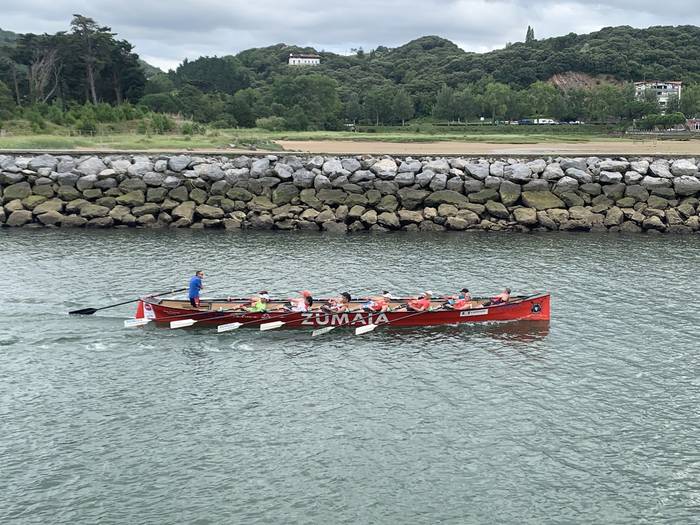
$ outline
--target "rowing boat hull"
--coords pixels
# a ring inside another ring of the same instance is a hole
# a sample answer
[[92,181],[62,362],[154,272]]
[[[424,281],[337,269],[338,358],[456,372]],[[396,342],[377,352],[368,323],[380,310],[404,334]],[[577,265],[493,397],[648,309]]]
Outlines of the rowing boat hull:
[[368,313],[362,312],[328,313],[319,311],[309,312],[274,312],[262,313],[222,311],[166,306],[155,300],[144,298],[139,302],[136,317],[149,319],[157,323],[168,323],[179,320],[192,319],[196,320],[198,325],[217,326],[230,323],[241,323],[250,327],[256,327],[263,323],[278,321],[283,321],[286,328],[317,328],[331,326],[341,326],[356,327],[372,324],[388,324],[399,327],[412,327],[446,325],[465,323],[513,321],[548,321],[550,317],[550,294],[544,293],[523,298],[514,302],[479,307],[466,310],[451,310],[443,309],[426,312],[400,312]]

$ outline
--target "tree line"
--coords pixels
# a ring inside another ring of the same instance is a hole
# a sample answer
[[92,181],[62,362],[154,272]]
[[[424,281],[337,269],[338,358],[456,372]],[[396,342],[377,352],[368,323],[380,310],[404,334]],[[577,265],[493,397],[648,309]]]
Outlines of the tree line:
[[129,101],[136,104],[144,92],[146,78],[138,56],[129,42],[115,38],[116,34],[108,27],[98,25],[92,18],[74,14],[69,31],[48,35],[24,34],[0,47],[0,81],[10,92],[16,106],[34,105],[58,101],[63,107],[76,103],[81,104],[85,102],[119,104]]
[[[536,40],[533,28],[528,27],[525,41],[486,54],[466,53],[450,41],[437,37],[422,37],[392,50],[382,46],[367,52],[358,48],[350,57],[322,52],[320,67],[292,67],[286,63],[291,52],[314,52],[309,48],[283,45],[249,49],[234,56],[206,57],[183,61],[174,71],[147,76],[131,45],[89,18],[75,14],[69,31],[50,35],[19,35],[0,46],[0,118],[28,114],[56,121],[58,111],[73,125],[100,121],[83,108],[86,104],[105,112],[103,104],[132,108],[122,113],[174,114],[214,127],[266,127],[270,129],[343,129],[346,124],[400,125],[418,117],[452,123],[484,119],[492,122],[542,117],[603,123],[638,120],[662,122],[655,96],[636,100],[630,80],[642,78],[679,79],[685,82],[682,100],[670,100],[667,112],[695,116],[700,115],[700,28],[692,26],[635,29],[627,27],[607,28],[595,33]],[[553,74],[572,71],[613,75],[618,80],[588,88],[559,89],[547,81]]]

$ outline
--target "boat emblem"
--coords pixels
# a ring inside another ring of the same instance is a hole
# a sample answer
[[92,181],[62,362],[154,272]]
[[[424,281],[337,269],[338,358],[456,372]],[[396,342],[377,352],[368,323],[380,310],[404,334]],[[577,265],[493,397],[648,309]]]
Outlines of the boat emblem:
[[150,303],[144,303],[144,314],[146,319],[155,319],[156,317],[155,313]]
[[531,312],[533,313],[537,313],[541,311],[542,308],[540,304],[539,303],[535,303],[531,308]]
[[488,309],[481,309],[477,310],[468,310],[460,311],[460,317],[464,317],[479,316],[488,314]]

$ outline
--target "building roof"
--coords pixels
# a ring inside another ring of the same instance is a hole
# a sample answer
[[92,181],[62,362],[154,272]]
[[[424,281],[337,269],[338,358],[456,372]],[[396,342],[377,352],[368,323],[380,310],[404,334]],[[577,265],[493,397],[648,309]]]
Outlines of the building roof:
[[298,58],[317,59],[321,59],[320,55],[316,54],[293,53],[289,53],[289,58]]
[[672,81],[652,80],[648,80],[644,81],[637,81],[633,83],[636,85],[657,84],[676,84],[681,85],[683,81]]

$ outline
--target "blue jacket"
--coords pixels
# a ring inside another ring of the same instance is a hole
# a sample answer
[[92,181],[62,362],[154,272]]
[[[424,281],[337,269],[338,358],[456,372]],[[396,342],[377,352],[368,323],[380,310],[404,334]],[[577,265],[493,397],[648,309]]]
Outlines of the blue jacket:
[[202,287],[202,279],[195,275],[190,279],[189,286],[189,297],[190,299],[199,297],[200,291]]

